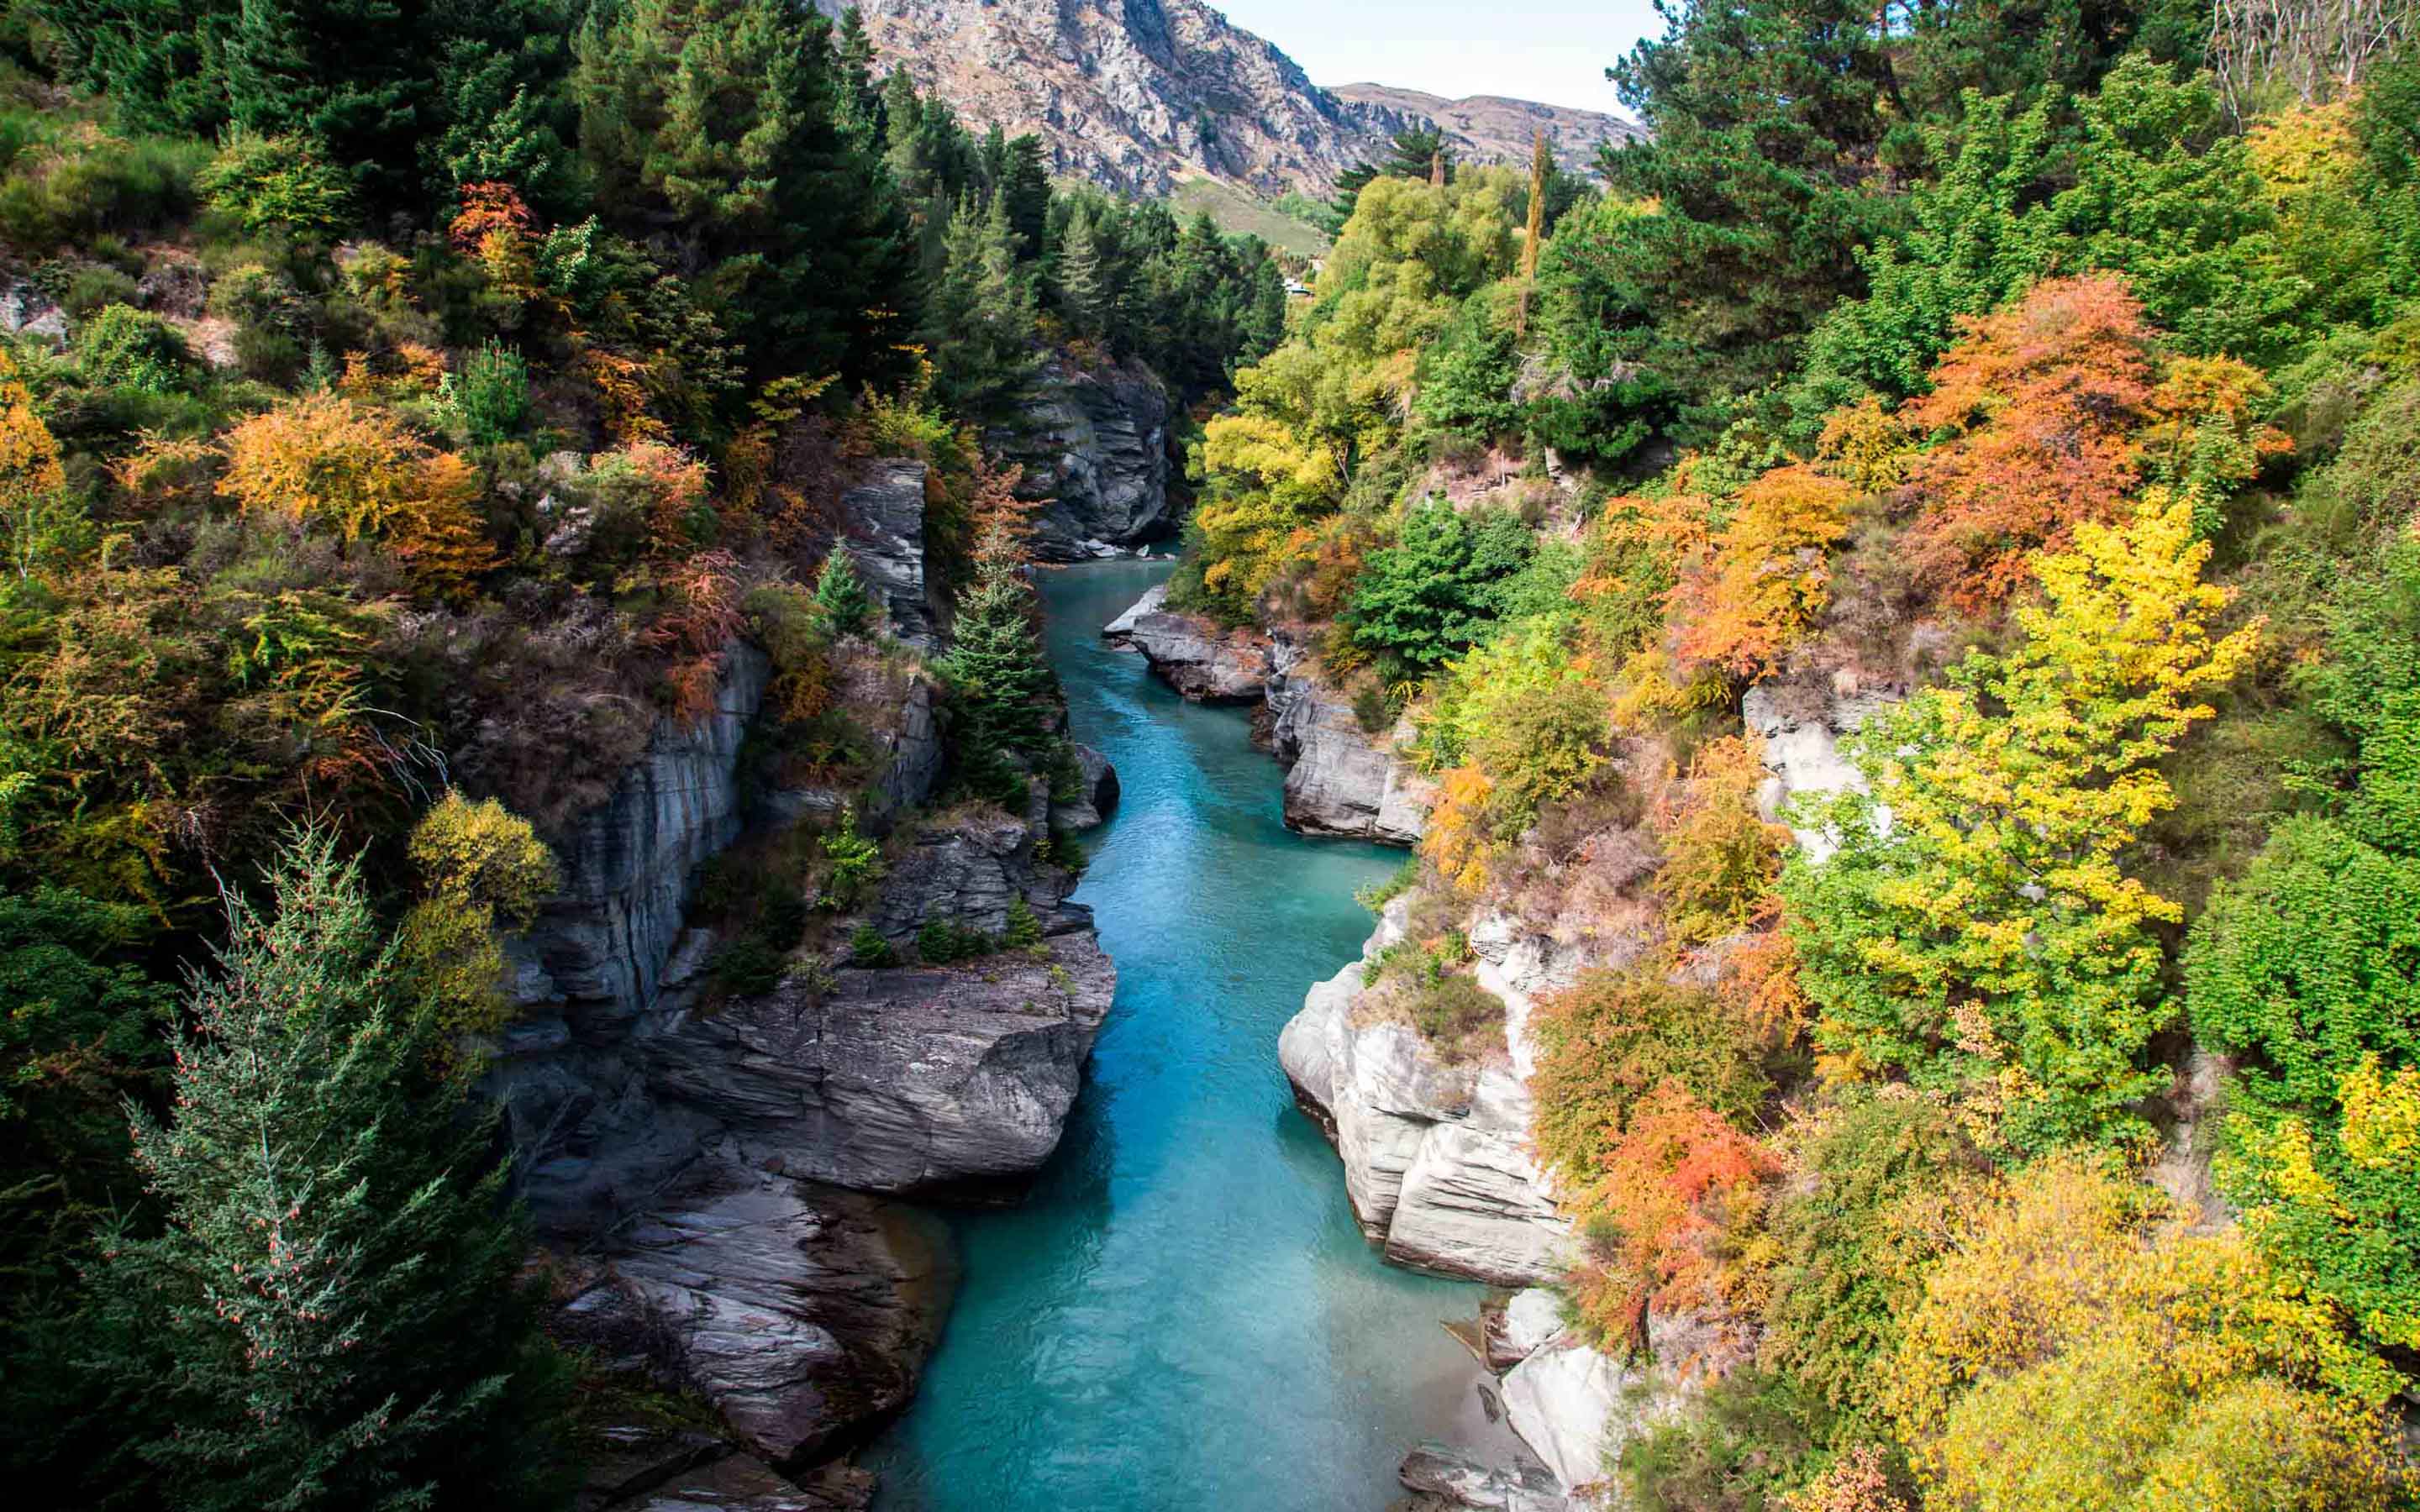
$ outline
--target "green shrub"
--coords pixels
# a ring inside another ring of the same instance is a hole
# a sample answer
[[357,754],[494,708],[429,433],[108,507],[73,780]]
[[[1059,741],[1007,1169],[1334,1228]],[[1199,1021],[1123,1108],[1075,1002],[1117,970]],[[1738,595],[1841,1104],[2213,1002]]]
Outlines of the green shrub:
[[120,270],[104,264],[86,264],[76,269],[69,277],[60,301],[70,314],[82,318],[110,304],[130,304],[137,296],[137,280]]
[[194,176],[211,151],[207,143],[147,137],[91,136],[29,146],[16,154],[0,184],[0,238],[26,251],[46,252],[64,240],[89,236],[101,230],[132,231],[163,226],[187,214],[193,203]]
[[852,935],[850,945],[852,964],[861,968],[874,969],[888,968],[897,964],[897,953],[890,941],[869,923],[859,926]]
[[955,920],[936,917],[926,920],[917,933],[918,957],[926,964],[944,964],[989,954],[994,946],[990,937]]
[[776,949],[785,952],[796,949],[804,939],[809,917],[808,902],[803,892],[793,884],[774,883],[763,898],[755,928],[758,934]]
[[1658,1422],[1622,1446],[1618,1460],[1620,1483],[1629,1493],[1625,1503],[1639,1512],[1787,1512],[1786,1494],[1812,1470],[1822,1410],[1789,1377],[1750,1367],[1725,1377],[1693,1398],[1681,1412]]
[[785,973],[788,955],[759,935],[751,933],[724,947],[715,958],[714,972],[717,984],[727,995],[744,997],[764,996],[779,986]]
[[1039,921],[1025,899],[1020,895],[1013,899],[1007,912],[1005,931],[1001,941],[1004,949],[1015,950],[1029,950],[1039,947],[1044,939]]
[[326,160],[318,145],[306,137],[267,137],[240,132],[227,142],[195,181],[212,209],[228,218],[249,235],[278,233],[306,243],[331,242],[352,222],[350,184],[343,170]]
[[1449,501],[1430,499],[1405,511],[1396,542],[1370,555],[1340,621],[1356,645],[1378,657],[1382,672],[1419,674],[1435,670],[1479,640],[1501,614],[1503,585],[1527,564],[1533,547],[1532,534],[1514,514],[1484,509],[1466,517]]
[[464,359],[459,374],[447,374],[441,389],[441,400],[458,419],[473,444],[492,445],[518,437],[527,420],[531,405],[528,368],[520,352],[491,340]]
[[1374,915],[1382,912],[1388,903],[1419,884],[1421,873],[1421,858],[1415,855],[1406,857],[1403,864],[1383,882],[1359,887],[1355,893],[1356,902]]
[[822,851],[830,869],[823,890],[824,903],[831,908],[854,907],[868,887],[885,873],[878,844],[859,833],[853,807],[844,806],[835,830],[821,839]]
[[181,336],[163,320],[121,303],[106,306],[81,326],[74,343],[78,363],[87,380],[98,387],[126,387],[151,393],[172,393],[184,386],[193,363]]
[[1442,975],[1415,988],[1406,1005],[1413,1026],[1450,1061],[1466,1060],[1482,1052],[1492,1032],[1499,1042],[1503,1011],[1501,1003],[1468,975],[1457,973]]

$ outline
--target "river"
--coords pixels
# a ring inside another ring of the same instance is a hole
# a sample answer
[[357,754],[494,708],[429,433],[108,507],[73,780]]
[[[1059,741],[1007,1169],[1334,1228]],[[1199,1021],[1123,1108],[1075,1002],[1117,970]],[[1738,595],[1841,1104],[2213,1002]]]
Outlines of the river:
[[1245,713],[1187,705],[1149,674],[1140,656],[1104,647],[1097,629],[1168,571],[1167,564],[1123,561],[1044,574],[1050,656],[1067,692],[1076,733],[1116,764],[1124,797],[1109,825],[1089,837],[1093,859],[1077,897],[1095,908],[1101,942],[1119,966],[1118,993],[1060,1149],[1021,1208],[952,1218],[964,1269],[954,1310],[915,1403],[864,1459],[881,1473],[886,1512],[1094,1512],[1203,1507],[1247,1512],[1377,1512],[1400,1493],[1393,1472],[1404,1451],[1422,1437],[1497,1443],[1477,1409],[1474,1363],[1438,1324],[1475,1314],[1479,1288],[1386,1267],[1353,1224],[1336,1158],[1294,1103],[1276,1057],[1276,1038],[1310,986],[1357,954],[1371,920],[1350,895],[1399,865],[1400,852],[1294,835],[1280,825],[1279,765],[1249,744]]

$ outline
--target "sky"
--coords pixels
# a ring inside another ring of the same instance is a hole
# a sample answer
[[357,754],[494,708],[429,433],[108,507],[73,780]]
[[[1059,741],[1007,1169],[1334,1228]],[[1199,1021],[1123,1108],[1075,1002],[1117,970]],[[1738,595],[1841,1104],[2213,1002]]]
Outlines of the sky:
[[1235,24],[1269,39],[1289,54],[1322,86],[1371,81],[1452,98],[1490,94],[1618,114],[1621,108],[1603,70],[1641,37],[1663,33],[1651,0],[1207,0]]

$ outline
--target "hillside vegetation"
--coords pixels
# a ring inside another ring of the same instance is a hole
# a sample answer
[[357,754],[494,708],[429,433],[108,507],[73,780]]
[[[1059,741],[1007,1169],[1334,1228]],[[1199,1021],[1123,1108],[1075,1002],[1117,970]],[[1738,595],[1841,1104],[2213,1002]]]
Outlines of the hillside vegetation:
[[[1637,1507],[1805,1511],[2412,1506],[2406,1429],[2420,1346],[2420,49],[2333,6],[2287,6],[2273,32],[2190,5],[1858,7],[1753,0],[1681,7],[1614,71],[1652,138],[1606,150],[1594,186],[1416,154],[1357,185],[1314,294],[1196,447],[1201,497],[1172,602],[1308,634],[1373,731],[1409,717],[1408,756],[1439,781],[1402,949],[1457,971],[1465,921],[1494,910],[1613,960],[1538,1009],[1535,1146],[1583,1240],[1568,1304],[1608,1352],[1700,1337],[1694,1404],[1606,1469]],[[1807,778],[1758,734],[1834,723],[1853,779],[1787,797]]]
[[[879,863],[848,808],[911,677],[943,688],[952,764],[944,798],[1015,801],[1068,756],[1017,547],[1029,505],[977,438],[1016,432],[1033,372],[1054,347],[1075,363],[1142,358],[1190,403],[1280,334],[1284,287],[1267,248],[1152,207],[1050,188],[1034,140],[972,134],[900,76],[874,78],[864,35],[773,0],[513,0],[498,5],[27,0],[0,13],[0,1455],[28,1506],[339,1508],[566,1504],[567,1360],[538,1335],[527,1246],[475,1082],[514,1011],[503,946],[564,884],[555,846],[665,729],[710,717],[743,647],[771,664],[747,779],[836,790],[843,805],[799,834],[788,873],[724,883],[734,943],[713,967],[727,987],[765,991],[818,912],[845,911]],[[923,570],[962,602],[956,644],[902,645],[851,553],[843,495],[877,457],[922,461]]]

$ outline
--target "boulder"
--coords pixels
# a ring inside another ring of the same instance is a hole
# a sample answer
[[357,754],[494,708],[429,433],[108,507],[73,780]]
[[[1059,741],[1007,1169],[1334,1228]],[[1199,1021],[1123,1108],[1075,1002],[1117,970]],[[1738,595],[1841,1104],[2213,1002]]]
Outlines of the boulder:
[[1071,748],[1078,779],[1074,797],[1063,799],[1053,796],[1047,817],[1051,829],[1080,832],[1100,826],[1114,809],[1120,795],[1120,784],[1113,765],[1101,752],[1078,743]]
[[1528,1356],[1503,1378],[1502,1396],[1512,1427],[1568,1491],[1604,1480],[1622,1444],[1674,1409],[1671,1397],[1636,1389],[1649,1385],[1648,1371],[1625,1366],[1583,1344],[1575,1335],[1563,1335]]
[[1140,651],[1156,672],[1189,702],[1220,704],[1252,703],[1264,700],[1271,673],[1270,648],[1266,639],[1250,630],[1224,631],[1203,616],[1170,612],[1164,608],[1165,585],[1156,586],[1141,600],[1104,631],[1114,642]]
[[1054,1150],[1114,991],[1115,971],[1087,929],[1048,939],[1040,959],[1010,953],[955,966],[839,971],[828,992],[796,977],[763,998],[735,1000],[686,1019],[658,1050],[657,1086],[663,1100],[725,1131],[749,1163],[862,1191],[981,1199],[1013,1194]]
[[[938,1231],[905,1211],[862,1196],[814,1187],[741,1165],[727,1149],[715,1151],[626,1231],[607,1270],[563,1308],[563,1333],[613,1363],[637,1355],[707,1401],[750,1452],[775,1465],[804,1461],[862,1436],[906,1404],[936,1338],[952,1283]],[[642,1457],[627,1486],[680,1475],[705,1459],[700,1447],[671,1443]]]
[[[1413,1026],[1395,1020],[1357,1012],[1364,964],[1357,962],[1307,995],[1305,1007],[1280,1035],[1280,1057],[1300,1103],[1334,1142],[1344,1167],[1348,1196],[1363,1231],[1396,1264],[1506,1286],[1528,1285],[1559,1275],[1570,1224],[1558,1213],[1546,1178],[1528,1151],[1530,1094],[1508,1056],[1458,1064],[1445,1060]],[[1403,935],[1404,903],[1390,905],[1365,949],[1364,962]]]
[[923,521],[928,468],[923,461],[893,458],[869,463],[865,481],[843,493],[841,502],[845,522],[843,537],[869,594],[887,617],[896,639],[922,651],[935,651],[948,620],[948,609],[941,587],[926,571]]
[[1172,537],[1180,520],[1169,496],[1168,426],[1171,409],[1165,385],[1145,364],[1134,360],[1084,367],[1060,352],[1047,358],[1016,423],[991,436],[1002,458],[1024,467],[1024,494],[1046,501],[1035,517],[1031,547],[1037,561],[1061,563],[1124,554],[1123,548]]
[[1506,1367],[1527,1358],[1562,1331],[1564,1325],[1562,1303],[1554,1292],[1543,1288],[1530,1288],[1513,1294],[1498,1315],[1494,1339],[1500,1342]]
[[625,1504],[638,1512],[859,1512],[871,1505],[875,1483],[871,1473],[840,1464],[818,1468],[804,1485],[790,1481],[750,1455],[729,1455],[698,1470],[667,1480],[648,1495]]
[[1128,644],[1135,626],[1144,615],[1162,613],[1169,587],[1165,582],[1152,585],[1136,602],[1102,628],[1102,637],[1113,644]]
[[1493,1465],[1481,1457],[1439,1443],[1423,1443],[1408,1453],[1399,1468],[1399,1481],[1413,1495],[1401,1504],[1404,1512],[1452,1512],[1456,1509],[1478,1509],[1481,1512],[1566,1512],[1579,1505],[1567,1498],[1551,1472],[1534,1464]]
[[1364,731],[1349,701],[1316,677],[1304,652],[1281,639],[1272,654],[1275,670],[1266,686],[1271,748],[1288,769],[1283,787],[1283,816],[1289,827],[1310,834],[1361,839],[1400,845],[1416,844],[1423,834],[1435,786],[1394,753],[1392,738],[1373,736]]

